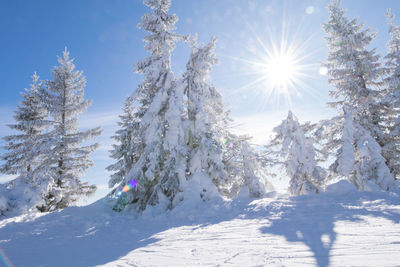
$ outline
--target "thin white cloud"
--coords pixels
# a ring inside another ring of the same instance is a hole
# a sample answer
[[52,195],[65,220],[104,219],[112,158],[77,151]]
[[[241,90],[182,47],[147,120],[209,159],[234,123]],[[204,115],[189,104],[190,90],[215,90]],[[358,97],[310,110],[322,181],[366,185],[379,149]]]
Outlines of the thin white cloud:
[[260,145],[266,144],[270,137],[272,133],[273,128],[279,124],[283,120],[285,116],[285,112],[281,111],[279,112],[257,113],[257,114],[242,116],[234,116],[234,121],[237,126],[232,130],[237,134],[244,134],[249,135],[254,138],[250,142],[255,144]]
[[81,128],[92,128],[100,126],[104,128],[108,127],[109,126],[114,126],[116,127],[119,120],[118,116],[120,113],[120,111],[116,112],[89,112],[82,115],[79,120],[79,124]]
[[[100,126],[103,128],[103,132],[108,134],[108,137],[112,135],[117,127],[117,122],[119,121],[119,117],[120,111],[100,112],[92,112],[88,112],[83,114],[79,117],[79,128],[87,129],[96,127]],[[2,137],[11,134],[13,131],[6,125],[14,123],[13,114],[14,116],[13,112],[16,107],[10,107],[4,106],[0,108],[0,136]]]
[[[287,116],[287,110],[281,110],[277,111],[271,111],[249,115],[243,116],[233,116],[234,121],[237,126],[232,131],[238,134],[246,134],[251,136],[254,138],[250,142],[259,145],[263,145],[267,143],[271,138],[273,134],[273,128],[279,125]],[[322,119],[326,119],[335,115],[335,113],[331,109],[327,109],[322,111],[318,111],[311,109],[304,109],[300,110],[294,110],[295,115],[302,124],[307,121],[316,122]]]
[[102,134],[98,137],[93,140],[88,141],[88,143],[97,142],[100,146],[96,150],[92,156],[93,159],[98,160],[109,160],[109,152],[112,148],[112,144],[116,142],[111,138],[119,127],[117,123],[119,119],[120,112],[113,111],[109,112],[89,112],[83,115],[82,116],[79,122],[80,128],[87,128],[87,129],[96,127],[101,126],[102,130]]

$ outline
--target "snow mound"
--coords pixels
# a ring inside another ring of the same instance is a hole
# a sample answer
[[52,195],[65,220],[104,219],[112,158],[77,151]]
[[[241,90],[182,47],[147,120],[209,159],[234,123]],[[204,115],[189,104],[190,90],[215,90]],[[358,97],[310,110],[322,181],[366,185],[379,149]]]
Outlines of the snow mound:
[[[372,181],[368,181],[364,186],[364,191],[369,192],[378,192],[383,191],[376,183]],[[390,184],[388,181],[387,184]]]
[[377,266],[398,266],[399,258],[396,253],[400,248],[400,199],[397,195],[384,192],[374,193],[357,191],[352,184],[345,180],[330,186],[327,191],[336,194],[346,190],[347,195],[340,195],[340,201],[333,195],[321,194],[287,198],[287,197],[252,199],[217,200],[204,201],[200,198],[198,189],[207,188],[211,196],[211,189],[206,184],[196,185],[202,179],[192,179],[192,199],[193,207],[184,201],[174,209],[168,212],[153,214],[149,212],[141,215],[131,212],[113,212],[106,198],[87,206],[67,208],[61,211],[37,214],[41,217],[28,217],[20,216],[0,221],[0,245],[5,254],[15,266],[191,266]]
[[29,214],[38,212],[36,206],[42,204],[42,201],[40,193],[40,188],[35,188],[30,184],[26,183],[22,177],[19,177],[4,185],[0,185],[0,217],[2,216],[11,217],[25,214]]
[[192,177],[186,184],[184,190],[183,197],[184,201],[179,205],[188,209],[197,207],[202,206],[205,201],[210,202],[218,202],[222,200],[222,199],[216,187],[212,182],[209,176],[204,173],[200,172],[201,173],[195,173]]
[[326,193],[336,195],[345,195],[357,192],[358,191],[356,187],[350,182],[347,180],[341,180],[336,183],[329,185],[326,189]]
[[400,191],[400,180],[395,180],[392,185],[392,190],[395,191]]
[[[266,192],[264,193],[262,197],[265,198],[276,198],[278,194],[277,195],[277,191],[275,191],[272,185],[272,184],[267,181],[265,181],[265,186]],[[250,193],[249,189],[247,186],[243,186],[239,192],[236,198],[237,199],[258,199],[256,198],[249,197]]]

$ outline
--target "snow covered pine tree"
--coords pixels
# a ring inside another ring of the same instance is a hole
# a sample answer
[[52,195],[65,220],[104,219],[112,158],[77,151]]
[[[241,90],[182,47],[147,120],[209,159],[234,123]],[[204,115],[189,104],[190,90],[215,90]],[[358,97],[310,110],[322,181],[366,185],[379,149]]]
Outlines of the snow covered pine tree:
[[385,79],[385,95],[383,103],[385,117],[383,117],[384,121],[383,124],[385,136],[384,137],[384,145],[382,148],[382,153],[386,160],[388,166],[394,178],[400,179],[400,102],[400,26],[393,23],[394,16],[388,11],[387,15],[389,22],[389,31],[391,38],[387,45],[388,53],[385,57],[386,61],[385,67],[388,75]]
[[317,166],[317,163],[315,159],[315,149],[309,138],[306,138],[296,117],[289,111],[287,118],[278,126],[273,129],[276,135],[267,147],[267,150],[278,157],[283,157],[282,161],[275,161],[278,163],[284,164],[287,174],[290,178],[289,186],[289,190],[292,195],[303,195],[313,193],[319,193],[326,177],[326,172],[321,167]]
[[37,207],[41,211],[51,211],[64,208],[76,201],[83,195],[89,195],[95,191],[96,187],[80,180],[85,170],[93,164],[89,157],[90,153],[94,151],[98,144],[79,146],[81,142],[100,135],[101,131],[99,127],[81,132],[77,130],[78,116],[86,111],[91,102],[84,99],[84,89],[86,80],[81,71],[75,70],[75,66],[72,59],[69,58],[69,52],[65,50],[62,57],[58,59],[60,65],[54,67],[52,72],[53,80],[47,82],[45,88],[40,89],[43,103],[52,119],[50,131],[47,132],[43,142],[46,147],[42,153],[44,159],[40,166],[41,172],[40,178],[42,184],[46,185],[46,190],[43,195],[45,203]]
[[187,115],[186,130],[188,150],[188,170],[190,174],[189,181],[198,183],[201,197],[205,199],[210,198],[215,191],[215,185],[220,193],[227,197],[234,197],[243,185],[248,187],[250,196],[255,197],[263,196],[266,192],[266,186],[270,186],[266,180],[262,182],[256,174],[257,162],[248,162],[255,160],[250,147],[247,143],[247,138],[236,136],[228,131],[231,120],[228,113],[224,108],[222,97],[211,83],[209,75],[213,65],[218,62],[214,51],[216,41],[215,37],[206,45],[199,45],[194,37],[191,46],[192,46],[190,58],[187,64],[187,68],[182,81],[187,101]]
[[[25,89],[26,92],[21,93],[23,99],[15,112],[14,118],[17,124],[7,125],[12,129],[21,132],[20,134],[10,135],[3,138],[6,144],[3,148],[7,151],[1,157],[4,163],[0,168],[0,172],[6,174],[19,175],[16,179],[6,184],[3,191],[9,197],[3,199],[3,210],[30,208],[34,207],[35,202],[32,198],[32,192],[28,193],[27,191],[33,191],[41,184],[38,175],[43,158],[41,155],[44,130],[48,127],[50,122],[47,119],[47,112],[42,103],[40,98],[38,89],[43,86],[35,72],[30,89]],[[25,191],[25,194],[17,195],[21,191]]]
[[[374,49],[369,51],[366,47],[370,44],[376,34],[371,34],[369,29],[362,30],[363,25],[357,24],[357,19],[349,20],[345,15],[345,10],[340,7],[340,1],[333,1],[328,7],[330,13],[330,17],[328,22],[324,24],[324,28],[328,36],[327,38],[329,50],[328,61],[327,66],[330,77],[329,82],[334,88],[330,93],[332,97],[341,99],[330,104],[335,107],[342,109],[346,109],[348,113],[353,114],[353,119],[359,126],[356,134],[358,140],[352,143],[354,151],[363,151],[364,155],[358,159],[363,167],[362,173],[356,173],[355,176],[366,175],[374,175],[370,177],[359,178],[362,180],[373,180],[384,189],[388,190],[387,183],[380,183],[382,179],[387,180],[386,173],[383,169],[387,168],[384,158],[376,155],[382,153],[381,148],[384,144],[384,132],[380,123],[384,115],[384,110],[382,105],[383,95],[383,91],[378,88],[382,85],[381,79],[384,73],[384,69],[380,67],[379,58]],[[346,125],[344,117],[335,119],[332,124],[343,123],[341,132],[345,135],[347,130],[342,129]],[[348,141],[342,140],[344,142],[339,142],[338,156],[344,151],[350,149],[339,147],[343,145],[348,146]],[[339,158],[330,170],[337,170]],[[376,161],[383,161],[375,164],[369,164],[369,160]],[[362,170],[356,168],[357,165],[353,165],[353,171],[357,172]],[[364,185],[355,184],[359,189],[363,189]],[[375,170],[376,166],[381,166],[379,171]],[[370,136],[374,140],[371,144]],[[366,149],[360,148],[362,144]],[[339,128],[333,125],[331,128]],[[370,168],[369,172],[365,168]],[[370,156],[365,155],[368,152]],[[378,176],[385,175],[385,177]]]
[[248,193],[249,197],[259,198],[268,195],[266,194],[274,191],[274,187],[267,179],[265,173],[262,172],[262,163],[260,159],[260,155],[255,152],[251,147],[245,139],[241,144],[241,155],[243,182],[243,187],[248,189]]
[[26,89],[26,93],[21,93],[23,97],[23,101],[21,101],[14,116],[17,123],[18,124],[8,125],[10,128],[24,133],[23,134],[7,136],[3,138],[7,143],[3,148],[9,152],[3,154],[0,158],[6,162],[1,166],[0,171],[6,174],[17,174],[22,176],[28,178],[33,171],[37,166],[37,162],[38,151],[36,151],[43,129],[47,126],[46,115],[47,113],[40,101],[38,93],[38,89],[41,85],[39,78],[35,73],[33,76],[33,81],[29,90]]
[[[145,0],[144,3],[154,11],[144,15],[139,26],[150,33],[145,39],[145,48],[150,52],[150,56],[136,64],[136,72],[144,75],[144,80],[134,93],[133,97],[135,109],[131,126],[130,150],[135,154],[131,163],[132,167],[124,177],[117,175],[112,177],[109,184],[111,187],[117,185],[111,193],[112,194],[119,190],[132,179],[137,179],[138,184],[135,190],[122,195],[112,209],[119,211],[125,208],[126,204],[131,204],[132,209],[143,210],[149,205],[163,204],[170,209],[176,202],[176,196],[180,188],[180,182],[184,182],[185,167],[181,166],[184,161],[178,161],[178,157],[184,157],[184,149],[182,117],[183,100],[175,81],[171,68],[171,52],[175,47],[175,42],[185,37],[173,33],[178,17],[167,13],[171,4],[171,0]],[[123,158],[122,154],[117,155],[115,148],[112,152],[117,160]],[[128,163],[123,163],[122,169],[128,170]],[[113,167],[109,166],[110,170],[120,171]],[[117,146],[124,146],[123,141]],[[181,156],[174,155],[180,153]]]
[[[171,68],[171,54],[177,40],[186,38],[173,32],[177,20],[177,16],[166,14],[170,6],[170,0],[143,1],[154,11],[144,15],[139,26],[151,34],[145,37],[146,48],[152,55],[137,64],[136,72],[144,74],[144,80],[131,97],[133,101],[125,111],[116,138],[118,143],[110,153],[118,161],[107,169],[114,172],[108,185],[114,188],[110,194],[112,196],[131,180],[135,179],[139,182],[135,189],[120,196],[112,209],[120,212],[129,204],[131,209],[141,211],[149,205],[153,206],[161,204],[164,208],[172,209],[189,194],[203,200],[209,199],[221,193],[228,197],[232,197],[232,190],[237,178],[243,170],[242,158],[239,149],[243,141],[228,131],[229,117],[222,104],[222,97],[209,82],[209,73],[216,60],[214,52],[216,39],[212,39],[208,45],[200,46],[193,40],[191,54],[186,71],[181,80],[175,80]],[[262,186],[258,188],[261,192],[254,192],[255,188],[254,184],[247,181],[246,185],[253,185],[252,194],[260,195],[264,193]],[[252,179],[257,176],[249,176],[250,171],[246,171],[246,180]],[[235,144],[236,149],[232,149],[226,143]],[[129,162],[125,159],[129,154]],[[238,164],[237,159],[242,159]],[[251,165],[246,165],[248,170]]]
[[336,160],[330,167],[330,169],[337,173],[346,177],[360,190],[375,190],[377,185],[383,189],[388,190],[393,183],[393,179],[388,168],[385,163],[385,161],[381,154],[381,148],[368,131],[363,128],[358,121],[357,117],[351,112],[351,109],[346,106],[344,108],[344,119],[342,131],[342,140],[336,156]]
[[223,108],[222,97],[210,83],[209,74],[213,65],[218,63],[214,52],[216,39],[212,39],[207,45],[201,46],[196,43],[196,36],[191,43],[192,48],[190,57],[186,66],[187,68],[182,81],[187,101],[187,131],[186,129],[188,152],[188,169],[190,176],[191,183],[199,183],[199,192],[194,193],[205,199],[209,199],[216,191],[216,187],[226,195],[230,195],[227,186],[230,180],[223,159],[224,142],[225,134],[221,131],[227,129],[227,122]]
[[379,124],[382,113],[382,106],[379,104],[382,99],[382,92],[378,90],[382,84],[380,80],[385,71],[380,65],[379,60],[380,56],[376,54],[375,49],[369,50],[366,48],[371,42],[375,36],[375,33],[370,33],[370,29],[362,30],[363,24],[357,24],[357,19],[349,20],[345,15],[345,10],[339,7],[340,1],[333,1],[329,6],[330,18],[328,22],[323,25],[328,36],[327,39],[329,51],[327,66],[330,77],[329,82],[335,89],[329,92],[334,99],[343,98],[335,102],[330,103],[331,106],[339,108],[340,112],[345,104],[351,109],[359,114],[360,122],[365,129],[371,132],[371,134],[379,144],[382,137],[382,132]]
[[123,114],[119,116],[121,121],[117,123],[120,128],[116,131],[114,136],[111,137],[119,143],[117,144],[113,144],[113,149],[109,152],[111,152],[111,158],[117,159],[117,162],[108,166],[106,169],[111,172],[115,172],[111,176],[109,182],[109,186],[112,187],[117,183],[120,183],[131,169],[133,165],[138,159],[139,155],[136,150],[139,137],[135,135],[134,130],[136,130],[139,123],[138,119],[135,116],[135,111],[133,107],[133,100],[131,97],[127,97],[124,104],[123,110]]

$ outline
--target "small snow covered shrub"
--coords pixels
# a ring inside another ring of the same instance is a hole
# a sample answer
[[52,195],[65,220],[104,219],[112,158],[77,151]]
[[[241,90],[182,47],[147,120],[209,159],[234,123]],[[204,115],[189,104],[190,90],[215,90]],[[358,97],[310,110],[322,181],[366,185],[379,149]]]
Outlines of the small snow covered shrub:
[[289,190],[292,195],[303,195],[313,193],[319,193],[325,181],[326,173],[321,167],[317,166],[317,163],[315,159],[315,149],[310,139],[306,137],[296,117],[289,111],[287,118],[278,126],[274,128],[275,136],[274,138],[267,147],[276,158],[276,164],[283,164],[285,167],[287,175],[290,177]]
[[366,190],[371,187],[370,182],[374,183],[384,190],[389,190],[394,181],[389,169],[386,164],[385,160],[381,154],[381,148],[379,145],[366,129],[359,124],[357,118],[347,106],[344,110],[343,129],[341,142],[338,150],[337,151],[335,162],[331,165],[330,169],[338,174],[348,178],[359,190]]

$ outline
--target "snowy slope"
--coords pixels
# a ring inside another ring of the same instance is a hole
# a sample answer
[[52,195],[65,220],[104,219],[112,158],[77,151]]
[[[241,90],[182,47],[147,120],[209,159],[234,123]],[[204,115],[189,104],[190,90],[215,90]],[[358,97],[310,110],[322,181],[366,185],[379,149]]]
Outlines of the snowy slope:
[[60,212],[49,213],[41,216],[21,216],[0,221],[0,246],[14,266],[212,266],[299,266],[303,265],[334,266],[400,266],[400,197],[394,193],[380,192],[357,192],[347,183],[342,183],[330,188],[328,193],[290,198],[282,196],[275,199],[264,199],[258,200],[240,199],[230,202],[215,202],[210,205],[186,206],[179,206],[174,210],[164,215],[154,215],[158,210],[148,210],[138,219],[128,213],[113,213],[104,199],[88,206],[68,208]]

